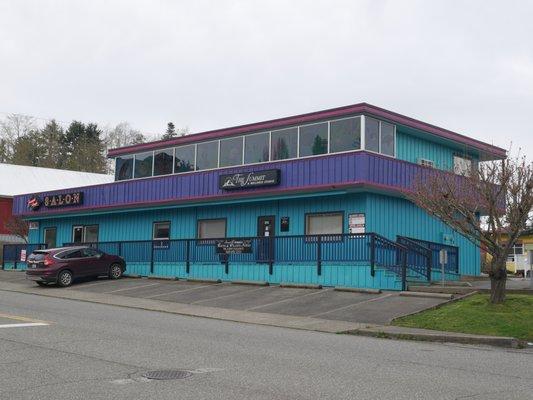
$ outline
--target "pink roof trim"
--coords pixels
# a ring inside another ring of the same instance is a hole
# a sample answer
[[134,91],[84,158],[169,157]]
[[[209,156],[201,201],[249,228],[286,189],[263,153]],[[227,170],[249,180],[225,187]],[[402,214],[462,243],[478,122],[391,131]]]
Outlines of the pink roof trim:
[[257,132],[326,119],[335,117],[339,117],[362,113],[368,114],[385,119],[398,124],[421,130],[439,137],[464,144],[496,157],[506,158],[506,150],[472,138],[384,109],[365,103],[357,104],[320,111],[266,121],[232,127],[208,131],[167,140],[162,140],[123,147],[109,150],[108,157],[113,157],[145,151],[160,149],[202,141],[212,140],[247,133]]

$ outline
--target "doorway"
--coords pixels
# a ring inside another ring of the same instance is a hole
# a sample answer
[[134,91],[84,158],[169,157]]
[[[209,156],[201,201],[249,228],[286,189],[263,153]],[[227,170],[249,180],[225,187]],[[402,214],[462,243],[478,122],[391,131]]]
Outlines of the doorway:
[[274,254],[275,228],[275,216],[259,216],[258,219],[258,234],[257,232],[258,240],[258,245],[256,257],[256,262],[267,262],[273,259]]
[[58,230],[54,227],[50,228],[45,228],[44,231],[44,242],[46,245],[46,249],[54,248],[56,247],[57,231]]

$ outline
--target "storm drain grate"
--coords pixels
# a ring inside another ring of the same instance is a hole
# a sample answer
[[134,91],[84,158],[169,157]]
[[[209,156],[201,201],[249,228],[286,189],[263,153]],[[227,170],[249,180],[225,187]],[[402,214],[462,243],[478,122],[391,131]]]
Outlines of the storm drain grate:
[[156,371],[150,371],[143,374],[142,376],[148,379],[159,380],[167,380],[184,379],[192,376],[193,374],[191,372],[184,370],[160,370]]

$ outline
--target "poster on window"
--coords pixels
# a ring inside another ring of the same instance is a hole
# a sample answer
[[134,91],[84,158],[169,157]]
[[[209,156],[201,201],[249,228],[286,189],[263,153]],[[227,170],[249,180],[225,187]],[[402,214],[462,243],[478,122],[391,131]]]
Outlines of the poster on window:
[[365,233],[365,225],[366,223],[365,218],[365,214],[363,213],[355,213],[353,214],[349,214],[349,233],[352,234],[361,234]]

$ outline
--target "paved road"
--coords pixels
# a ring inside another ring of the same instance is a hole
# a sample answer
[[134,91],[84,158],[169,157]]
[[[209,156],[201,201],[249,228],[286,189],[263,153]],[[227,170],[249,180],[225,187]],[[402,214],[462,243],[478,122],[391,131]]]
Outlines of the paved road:
[[[399,296],[399,292],[386,292],[375,294],[336,291],[331,288],[318,289],[284,288],[277,286],[260,287],[227,283],[206,283],[125,278],[118,280],[110,280],[106,278],[77,282],[66,291],[73,290],[150,299],[178,303],[287,315],[301,316],[361,323],[388,324],[395,318],[407,314],[420,311],[446,301],[442,299]],[[34,288],[45,293],[49,288],[38,288],[34,282],[26,280],[23,272],[0,271],[0,281],[7,281]]]
[[[14,323],[37,321],[48,325],[0,328],[0,399],[248,399],[531,399],[533,395],[533,381],[531,377],[533,352],[388,340],[276,328],[181,316],[16,293],[0,291],[0,313],[3,327],[11,317]],[[160,369],[183,369],[196,371],[192,377],[183,380],[163,381],[147,381],[141,378],[143,372]]]

